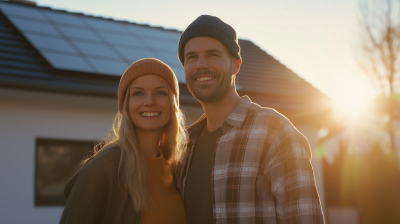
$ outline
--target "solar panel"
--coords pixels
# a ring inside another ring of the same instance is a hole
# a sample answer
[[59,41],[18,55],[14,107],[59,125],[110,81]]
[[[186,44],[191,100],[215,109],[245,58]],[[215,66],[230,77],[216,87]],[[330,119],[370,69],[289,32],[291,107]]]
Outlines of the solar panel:
[[144,58],[156,58],[156,54],[148,50],[142,50],[119,47],[114,48],[129,62],[133,62],[132,63],[137,60]]
[[56,12],[55,12],[47,10],[43,11],[44,15],[46,15],[47,18],[56,23],[65,24],[69,24],[71,25],[85,27],[85,25],[79,17],[79,16],[71,14]]
[[123,33],[126,32],[125,30],[118,22],[110,21],[103,19],[87,17],[83,17],[84,22],[90,27],[91,27],[98,30],[104,30],[115,31]]
[[37,32],[54,35],[59,35],[59,34],[54,28],[51,24],[41,22],[31,21],[30,21],[26,19],[22,19],[18,18],[10,17],[10,20],[13,24],[15,26],[22,30],[29,31]]
[[46,19],[41,13],[39,9],[27,6],[16,5],[10,4],[1,4],[0,7],[3,13],[7,15],[16,15],[26,17],[34,18],[39,19],[46,20]]
[[177,52],[177,43],[161,41],[157,40],[147,39],[142,39],[146,44],[149,47],[153,49],[154,49],[154,51],[160,50],[173,52]]
[[165,32],[169,32],[164,30],[154,28],[138,26],[130,25],[125,25],[125,29],[129,32],[136,35],[140,37],[151,37],[157,39],[168,39],[172,41],[172,38]]
[[177,57],[177,53],[168,53],[156,52],[157,58],[158,58],[164,62],[170,65],[171,66],[176,65],[174,66],[180,67],[181,65]]
[[101,41],[95,33],[89,30],[85,29],[75,28],[62,26],[58,26],[58,28],[61,32],[64,35],[70,38],[86,39],[87,40],[100,42]]
[[72,42],[78,49],[80,53],[90,56],[90,55],[106,57],[115,58],[119,58],[108,46],[104,45],[88,43],[75,41],[72,41]]
[[171,36],[172,40],[174,43],[178,43],[179,41],[179,40],[181,33],[173,32],[169,32],[169,36]]
[[71,46],[68,42],[63,39],[59,38],[47,37],[39,35],[31,34],[25,34],[25,37],[35,46],[40,49],[47,49],[59,51],[69,53],[76,53],[76,52]]
[[54,68],[59,69],[113,75],[121,75],[131,63],[142,58],[158,58],[171,66],[176,73],[180,82],[185,82],[183,70],[177,57],[177,43],[180,35],[179,33],[165,30],[109,20],[47,9],[4,2],[0,2],[0,9],[4,14],[13,24],[43,56]]
[[175,73],[177,77],[179,83],[184,83],[186,82],[185,77],[184,71],[182,67],[181,66],[179,67],[174,66],[172,67],[171,67]]
[[48,60],[48,62],[51,64],[55,67],[61,69],[77,71],[90,72],[95,72],[95,70],[90,67],[81,57],[77,56],[70,55],[66,55],[49,52],[45,50],[40,53]]
[[130,64],[119,61],[115,61],[105,60],[89,58],[87,59],[93,64],[96,69],[97,73],[104,74],[108,74],[115,75],[119,76],[123,74],[123,73],[128,67],[129,65]]
[[106,41],[116,45],[127,45],[137,47],[144,49],[145,49],[144,45],[141,43],[140,43],[138,39],[131,35],[129,36],[106,33],[99,32],[101,33],[99,33]]

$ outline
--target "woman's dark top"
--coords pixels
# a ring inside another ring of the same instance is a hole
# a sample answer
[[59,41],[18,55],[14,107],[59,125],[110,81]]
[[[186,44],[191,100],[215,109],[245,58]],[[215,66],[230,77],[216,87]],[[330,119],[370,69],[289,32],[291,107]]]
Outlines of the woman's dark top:
[[111,148],[103,151],[93,158],[88,161],[68,182],[64,190],[64,196],[68,200],[60,220],[60,224],[74,223],[97,224],[103,223],[105,224],[118,223],[141,224],[142,213],[135,212],[132,200],[129,195],[125,193],[121,190],[123,186],[123,177],[118,178],[118,169],[121,152],[119,148]]

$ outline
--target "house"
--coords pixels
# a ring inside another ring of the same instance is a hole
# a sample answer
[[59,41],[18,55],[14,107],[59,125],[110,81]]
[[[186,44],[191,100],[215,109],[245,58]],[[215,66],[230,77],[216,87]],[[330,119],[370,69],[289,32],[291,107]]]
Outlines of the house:
[[[181,32],[157,27],[63,11],[37,6],[31,1],[0,1],[0,223],[57,223],[63,210],[63,187],[68,180],[79,168],[79,162],[92,151],[94,143],[103,138],[110,128],[117,109],[117,88],[121,74],[132,62],[145,57],[156,57],[169,64],[176,73],[179,81],[181,107],[187,116],[187,125],[194,122],[203,114],[201,106],[192,96],[185,85],[184,73],[177,57],[177,43]],[[331,106],[330,99],[250,41],[241,39],[243,63],[241,70],[237,76],[237,88],[240,95],[247,95],[255,102],[263,106],[273,108],[288,117],[310,141],[311,147],[315,149],[321,136],[321,129],[325,133],[331,129]],[[313,164],[321,201],[324,202],[321,162],[314,158]]]

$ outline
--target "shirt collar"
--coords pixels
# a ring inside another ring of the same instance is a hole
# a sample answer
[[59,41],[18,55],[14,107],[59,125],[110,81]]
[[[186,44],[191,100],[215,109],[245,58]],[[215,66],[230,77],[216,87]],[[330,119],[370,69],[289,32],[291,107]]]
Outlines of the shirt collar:
[[236,128],[240,128],[242,125],[246,117],[248,111],[251,105],[251,102],[250,98],[246,95],[244,96],[242,96],[240,101],[236,107],[233,111],[228,117],[225,121],[228,124]]
[[[222,125],[223,127],[225,123],[236,128],[240,128],[242,125],[246,117],[248,111],[251,105],[251,101],[249,97],[247,95],[243,96],[242,96],[240,101],[236,107],[228,117]],[[195,142],[201,131],[206,123],[207,118],[205,114],[203,114],[194,124],[188,127],[187,128],[189,135],[190,141]]]

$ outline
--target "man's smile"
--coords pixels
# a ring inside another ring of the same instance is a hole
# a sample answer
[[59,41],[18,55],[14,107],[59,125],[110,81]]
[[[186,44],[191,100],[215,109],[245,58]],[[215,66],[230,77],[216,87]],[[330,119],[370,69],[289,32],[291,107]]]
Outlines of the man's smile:
[[199,77],[194,80],[198,82],[202,82],[209,81],[215,79],[215,77],[205,76],[207,77]]

